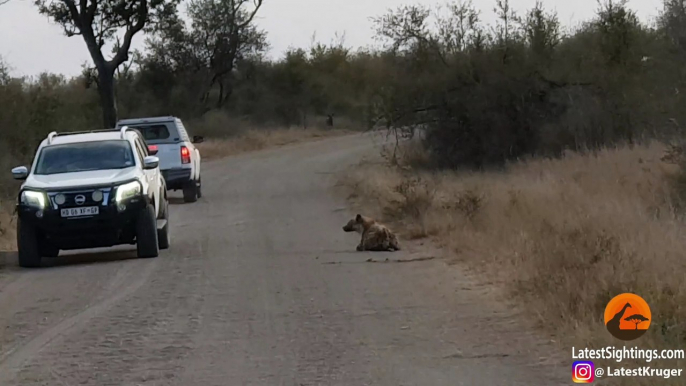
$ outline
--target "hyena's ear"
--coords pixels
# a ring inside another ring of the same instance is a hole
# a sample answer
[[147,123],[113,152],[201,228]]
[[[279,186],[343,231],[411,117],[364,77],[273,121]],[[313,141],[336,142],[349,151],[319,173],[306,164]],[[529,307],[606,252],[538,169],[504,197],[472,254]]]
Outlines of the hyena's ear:
[[356,218],[356,222],[360,223],[363,222],[362,216],[359,214],[357,214]]

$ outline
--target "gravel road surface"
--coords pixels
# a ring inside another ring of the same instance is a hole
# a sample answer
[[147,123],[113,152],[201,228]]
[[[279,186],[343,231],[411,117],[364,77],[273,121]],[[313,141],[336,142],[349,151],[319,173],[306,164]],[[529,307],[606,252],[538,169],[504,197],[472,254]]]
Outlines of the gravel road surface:
[[[4,254],[7,265],[0,270],[0,386],[152,385],[192,386],[257,385],[348,385],[489,386],[569,384],[569,363],[561,367],[553,364],[551,348],[496,299],[486,287],[476,285],[455,266],[449,267],[440,259],[403,263],[392,260],[430,257],[432,251],[414,246],[397,253],[356,252],[357,235],[343,233],[341,227],[354,213],[334,191],[335,173],[376,151],[367,136],[355,135],[254,153],[204,164],[203,197],[196,203],[184,204],[176,191],[171,207],[172,247],[155,259],[136,259],[134,247],[64,254],[48,261],[44,269],[20,270],[13,255]],[[368,263],[369,257],[390,262]]]

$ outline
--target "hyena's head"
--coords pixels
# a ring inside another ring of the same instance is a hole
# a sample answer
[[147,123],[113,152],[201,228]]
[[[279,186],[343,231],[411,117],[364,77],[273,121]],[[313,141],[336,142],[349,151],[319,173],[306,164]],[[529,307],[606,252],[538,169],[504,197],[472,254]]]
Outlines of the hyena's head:
[[365,222],[369,221],[370,219],[365,218],[365,217],[358,214],[355,218],[350,220],[342,229],[346,232],[356,232],[361,233],[365,230],[364,229]]

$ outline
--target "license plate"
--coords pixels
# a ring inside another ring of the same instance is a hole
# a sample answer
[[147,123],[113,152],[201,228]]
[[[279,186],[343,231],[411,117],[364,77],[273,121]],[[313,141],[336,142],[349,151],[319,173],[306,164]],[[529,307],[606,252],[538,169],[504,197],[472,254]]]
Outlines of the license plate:
[[99,207],[95,206],[90,207],[70,208],[61,210],[61,217],[71,217],[90,216],[99,214]]

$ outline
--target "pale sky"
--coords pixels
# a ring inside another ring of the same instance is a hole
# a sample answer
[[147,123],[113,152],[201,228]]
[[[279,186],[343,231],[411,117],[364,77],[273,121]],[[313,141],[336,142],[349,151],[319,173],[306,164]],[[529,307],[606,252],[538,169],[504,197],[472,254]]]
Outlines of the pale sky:
[[[383,15],[387,10],[408,4],[422,4],[433,6],[443,3],[447,0],[265,0],[256,20],[261,29],[266,29],[271,46],[270,57],[278,57],[290,47],[309,47],[314,33],[318,41],[328,43],[335,39],[336,34],[345,34],[345,45],[351,47],[374,45],[371,17]],[[0,6],[0,54],[11,67],[13,75],[35,75],[44,71],[69,75],[78,75],[83,61],[91,61],[81,36],[68,38],[64,36],[62,29],[37,12],[32,0],[11,0],[8,4]],[[563,25],[570,26],[591,18],[597,8],[597,0],[542,0],[546,9],[557,11]],[[645,22],[654,18],[662,8],[660,0],[632,0],[629,4]],[[473,0],[473,4],[482,11],[482,21],[493,21],[493,7],[496,0]],[[521,13],[535,4],[535,0],[511,0],[511,4],[516,11]],[[134,38],[134,48],[144,49],[144,36],[140,34]]]

